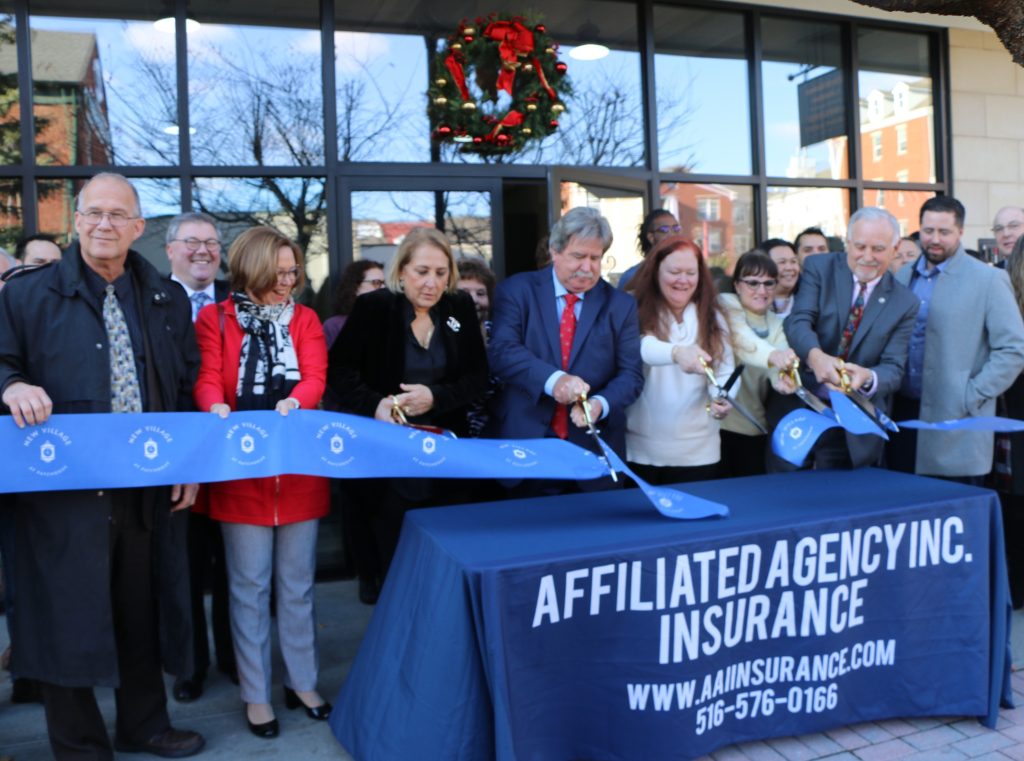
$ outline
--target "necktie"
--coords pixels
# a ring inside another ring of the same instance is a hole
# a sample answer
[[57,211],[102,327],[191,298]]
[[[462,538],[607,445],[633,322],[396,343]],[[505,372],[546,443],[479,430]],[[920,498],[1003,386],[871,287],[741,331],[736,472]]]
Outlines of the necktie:
[[[576,318],[574,308],[575,303],[579,300],[579,296],[568,292],[565,297],[566,302],[561,316],[559,332],[562,366],[562,370],[568,370],[569,361],[576,328]],[[552,421],[552,428],[559,438],[566,439],[568,435],[568,405],[557,405]]]
[[103,307],[103,319],[108,338],[109,346],[111,405],[113,412],[142,412],[141,396],[133,350],[127,324],[112,284],[107,284]]
[[192,316],[193,322],[197,319],[199,311],[207,304],[213,300],[204,292],[195,292],[191,295],[192,307]]
[[841,359],[846,360],[848,355],[852,339],[859,325],[863,314],[865,303],[866,283],[860,281],[857,296],[850,310],[846,324],[843,331],[837,354]]

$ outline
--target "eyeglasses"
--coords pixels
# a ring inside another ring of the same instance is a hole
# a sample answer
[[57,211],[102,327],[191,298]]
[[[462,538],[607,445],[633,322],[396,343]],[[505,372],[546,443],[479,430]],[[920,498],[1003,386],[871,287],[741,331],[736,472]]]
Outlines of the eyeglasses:
[[777,280],[774,279],[760,280],[752,278],[741,278],[739,281],[751,289],[756,290],[762,288],[769,290],[777,286]]
[[1002,225],[997,225],[992,228],[991,229],[994,234],[999,235],[1005,231],[1015,232],[1021,228],[1023,223],[1014,221],[1004,226]]
[[371,285],[375,289],[379,289],[385,286],[385,279],[374,278],[376,279],[366,279],[360,282],[362,284],[366,284]]
[[299,270],[297,267],[285,270],[277,270],[277,279],[281,281],[290,280],[298,280]]
[[131,216],[122,212],[117,211],[113,212],[105,212],[97,210],[89,210],[82,212],[76,212],[91,225],[99,225],[105,217],[113,227],[118,228],[125,227],[130,221],[140,218],[136,216]]
[[172,239],[172,241],[184,243],[188,251],[194,253],[204,246],[209,253],[214,254],[218,253],[221,249],[221,243],[215,239],[202,240],[197,238],[190,237],[185,239]]
[[660,233],[665,234],[672,232],[676,233],[680,233],[682,229],[680,224],[675,224],[673,225],[661,225],[654,228],[654,230]]

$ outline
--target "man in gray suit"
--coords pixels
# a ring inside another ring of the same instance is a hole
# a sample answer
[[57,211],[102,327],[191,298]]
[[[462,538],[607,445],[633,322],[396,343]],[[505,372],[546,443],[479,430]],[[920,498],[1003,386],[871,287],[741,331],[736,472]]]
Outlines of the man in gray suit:
[[[907,373],[894,405],[898,419],[919,418],[929,422],[995,414],[996,398],[1010,386],[1024,368],[1024,326],[1006,272],[989,266],[967,255],[961,241],[965,214],[963,205],[954,198],[941,196],[927,200],[920,211],[920,242],[923,254],[899,271],[896,279],[910,286],[922,303],[910,341]],[[915,435],[907,429],[891,440],[887,453],[890,468],[977,483],[991,470],[993,458],[993,433],[982,431],[923,431]]]
[[[896,219],[884,209],[869,207],[854,212],[848,227],[845,253],[829,253],[806,258],[793,310],[785,322],[786,337],[804,365],[804,383],[813,392],[827,400],[827,389],[841,386],[840,367],[849,375],[852,387],[871,399],[879,409],[888,410],[892,394],[899,388],[903,376],[909,339],[919,301],[906,287],[897,283],[888,271],[901,235]],[[836,429],[823,435],[814,451],[815,468],[856,467],[875,464],[883,453],[882,438],[872,435],[855,435]]]

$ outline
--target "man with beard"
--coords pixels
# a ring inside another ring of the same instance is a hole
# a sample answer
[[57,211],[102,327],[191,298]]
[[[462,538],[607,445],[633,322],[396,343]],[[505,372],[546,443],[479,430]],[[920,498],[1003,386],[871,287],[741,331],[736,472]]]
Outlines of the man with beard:
[[[968,256],[962,243],[965,209],[955,198],[940,196],[925,201],[920,210],[920,246],[923,252],[912,265],[902,268],[896,279],[910,287],[922,302],[910,340],[907,371],[893,408],[895,420],[919,418],[931,422],[995,415],[996,398],[1008,388],[1024,368],[1024,326],[1006,273]],[[887,448],[888,463],[892,469],[980,484],[993,462],[993,433],[982,431],[904,431],[892,437]]]

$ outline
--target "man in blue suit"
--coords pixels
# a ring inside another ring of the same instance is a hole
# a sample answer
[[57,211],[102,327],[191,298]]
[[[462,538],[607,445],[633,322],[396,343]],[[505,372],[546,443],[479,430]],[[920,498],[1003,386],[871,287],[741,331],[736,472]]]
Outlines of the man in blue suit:
[[586,434],[584,414],[577,401],[585,393],[604,440],[621,455],[625,455],[625,409],[638,397],[643,384],[636,302],[601,279],[601,259],[613,241],[609,223],[594,209],[579,207],[569,210],[551,229],[549,243],[553,265],[538,271],[516,275],[499,285],[495,295],[492,335],[488,350],[491,370],[505,383],[496,404],[494,424],[496,436],[521,439],[559,436],[591,450],[595,446]]

